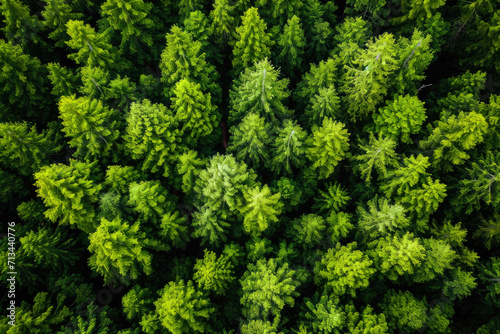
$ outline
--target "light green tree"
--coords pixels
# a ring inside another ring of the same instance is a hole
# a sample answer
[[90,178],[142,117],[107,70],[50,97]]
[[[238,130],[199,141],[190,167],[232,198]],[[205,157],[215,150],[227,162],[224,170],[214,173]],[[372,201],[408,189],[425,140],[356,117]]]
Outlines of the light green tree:
[[352,169],[359,171],[363,179],[368,183],[369,183],[372,177],[372,172],[374,168],[379,175],[379,179],[387,178],[391,169],[399,167],[397,152],[395,152],[396,145],[396,141],[388,137],[382,137],[379,132],[379,136],[378,138],[371,134],[368,144],[361,142],[358,146],[365,152],[355,156],[352,158],[357,162]]
[[58,96],[69,96],[75,94],[78,90],[81,75],[77,73],[76,75],[72,70],[62,66],[58,63],[48,63],[47,66],[49,73],[48,77],[53,87],[51,94]]
[[80,157],[86,160],[92,160],[96,158],[102,158],[111,157],[114,161],[118,161],[119,151],[119,146],[117,140],[120,134],[119,131],[120,125],[118,112],[113,109],[109,109],[103,105],[99,100],[88,98],[77,98],[74,96],[62,96],[59,102],[59,109],[63,127],[62,131],[70,138],[69,145],[76,149],[75,156]]
[[284,120],[281,128],[277,129],[276,136],[271,148],[271,157],[268,164],[272,170],[279,174],[282,173],[289,175],[293,174],[293,171],[303,166],[304,162],[303,156],[306,152],[305,142],[307,134],[296,121],[288,119]]
[[341,296],[345,294],[349,294],[355,298],[357,290],[365,288],[369,286],[369,281],[376,271],[373,265],[373,261],[365,254],[361,251],[356,249],[358,244],[354,242],[342,247],[339,242],[334,248],[330,248],[317,264],[314,269],[315,277],[315,281],[317,285],[324,284],[325,288],[337,296]]
[[393,204],[389,204],[389,200],[385,198],[377,198],[377,197],[367,202],[367,210],[362,206],[358,206],[358,211],[359,229],[364,236],[373,240],[379,237],[382,237],[393,234],[399,231],[405,231],[410,225],[410,221],[405,214],[406,210],[400,203]]
[[287,22],[281,35],[278,41],[279,53],[277,60],[286,75],[289,77],[295,76],[296,71],[302,70],[302,65],[305,45],[306,45],[304,32],[301,23],[300,18],[295,15],[293,15]]
[[411,189],[416,186],[421,184],[430,175],[426,170],[430,165],[428,157],[425,157],[421,155],[415,156],[412,155],[408,158],[404,156],[401,168],[395,169],[389,172],[387,176],[383,181],[380,188],[389,199],[392,195],[400,196],[408,195]]
[[223,254],[219,257],[213,252],[205,250],[204,253],[204,258],[196,261],[194,268],[193,280],[197,283],[200,288],[208,292],[212,292],[218,295],[222,295],[227,289],[229,284],[235,280],[232,262],[230,260],[227,256]]
[[389,290],[385,295],[382,304],[384,312],[387,318],[387,322],[390,328],[395,331],[400,330],[414,332],[424,327],[427,317],[427,308],[423,301],[419,300],[408,291],[399,291]]
[[349,146],[349,134],[342,123],[334,121],[331,118],[325,117],[321,127],[313,126],[312,131],[312,136],[309,137],[306,142],[309,147],[306,153],[307,158],[312,161],[312,168],[315,169],[318,174],[318,179],[325,179],[333,173],[334,169],[346,156]]
[[232,44],[238,37],[236,33],[235,10],[234,6],[231,6],[229,0],[215,0],[213,3],[213,9],[210,13],[210,18],[212,22],[211,27],[214,36],[216,40],[219,45],[224,46],[228,44]]
[[128,276],[133,279],[137,279],[141,273],[148,275],[152,273],[151,260],[152,262],[152,256],[144,247],[146,243],[145,233],[140,231],[140,227],[139,223],[131,224],[120,219],[115,219],[110,221],[102,217],[99,227],[89,236],[90,244],[88,248],[92,255],[89,259],[89,266],[98,273],[102,275],[106,283],[117,282],[122,278]]
[[96,215],[93,203],[98,202],[98,196],[102,186],[96,182],[93,176],[96,163],[85,163],[74,160],[70,160],[70,165],[56,164],[42,167],[34,176],[38,194],[43,200],[48,209],[44,213],[46,217],[52,221],[76,226],[87,233],[92,233],[95,229],[96,222],[95,219]]
[[233,62],[233,67],[238,74],[244,69],[251,66],[256,62],[258,62],[270,56],[271,54],[270,48],[273,43],[268,33],[266,33],[267,25],[260,17],[257,8],[252,7],[247,10],[242,18],[242,25],[235,30],[238,36],[233,51],[234,57]]
[[428,239],[423,239],[422,243],[425,248],[425,258],[422,262],[411,278],[416,282],[424,282],[433,280],[435,278],[443,275],[444,271],[452,268],[452,264],[455,259],[455,251],[452,250],[450,245],[444,241],[432,238]]
[[83,18],[83,14],[77,12],[73,12],[73,7],[64,0],[44,0],[46,4],[41,14],[44,19],[43,23],[45,27],[51,30],[49,37],[55,41],[55,45],[60,47],[64,46],[64,42],[68,40],[68,37],[66,33],[66,23],[70,20],[79,20]]
[[304,327],[311,329],[313,333],[324,334],[341,334],[346,324],[346,314],[337,303],[335,299],[331,298],[327,295],[322,295],[316,303],[310,300],[306,300],[304,306]]
[[246,188],[243,190],[243,194],[245,201],[245,205],[240,209],[244,217],[244,221],[243,225],[245,232],[253,236],[257,236],[259,235],[268,228],[270,223],[279,221],[278,216],[281,214],[283,205],[280,199],[281,195],[280,193],[272,194],[270,189],[266,184],[262,188],[258,186]]
[[6,39],[14,44],[23,46],[21,47],[26,50],[31,43],[38,43],[42,41],[41,37],[39,35],[44,28],[43,24],[36,15],[31,15],[30,12],[29,7],[19,0],[2,0],[0,4],[0,10],[2,13],[4,26],[2,27],[2,31],[4,32]]
[[315,247],[321,244],[325,238],[325,234],[327,227],[326,222],[324,218],[316,214],[305,214],[300,217],[293,220],[290,225],[289,234],[296,243],[302,247],[306,249],[310,249]]
[[199,332],[204,333],[207,326],[207,321],[212,313],[214,312],[214,308],[210,307],[210,300],[204,296],[201,292],[195,289],[192,281],[184,282],[184,280],[179,280],[176,282],[169,282],[160,292],[160,297],[155,303],[156,309],[156,313],[159,317],[162,326],[174,334],[181,334],[189,332]]
[[333,118],[334,119],[338,119],[340,115],[340,99],[338,96],[337,91],[333,85],[332,86],[320,88],[317,95],[313,96],[310,101],[305,110],[304,117],[304,122],[310,126],[315,125],[320,125],[322,121],[325,117]]

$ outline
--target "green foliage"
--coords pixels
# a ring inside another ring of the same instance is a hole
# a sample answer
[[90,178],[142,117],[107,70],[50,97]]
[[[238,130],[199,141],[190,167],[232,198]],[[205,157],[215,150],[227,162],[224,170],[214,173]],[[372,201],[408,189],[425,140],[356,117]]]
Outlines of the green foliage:
[[70,160],[70,165],[56,164],[42,167],[39,172],[34,174],[38,195],[42,198],[44,203],[48,208],[45,212],[45,216],[52,221],[62,224],[76,225],[78,228],[87,233],[92,233],[95,229],[95,218],[96,214],[92,203],[98,202],[98,195],[101,188],[101,184],[96,184],[94,177],[92,177],[92,172],[95,167],[95,163],[90,164],[74,160]]
[[485,240],[485,245],[487,249],[491,249],[493,245],[500,244],[500,214],[495,213],[492,218],[488,219],[482,219],[482,225],[478,228],[474,234],[474,237],[480,237]]
[[331,240],[332,244],[336,244],[338,242],[342,239],[348,236],[349,232],[354,228],[354,224],[351,223],[352,216],[344,212],[332,212],[328,218],[327,216],[328,230],[328,235],[331,236]]
[[172,108],[175,118],[179,125],[183,134],[187,135],[186,142],[192,146],[196,144],[200,138],[205,137],[213,132],[218,123],[220,116],[211,102],[211,98],[210,94],[203,94],[201,91],[201,85],[191,82],[187,79],[181,79],[175,86],[173,92],[174,96],[172,99]]
[[349,307],[349,304],[346,308],[347,313],[349,329],[350,333],[355,334],[364,334],[368,333],[377,334],[387,333],[389,331],[387,322],[384,314],[375,314],[373,308],[368,305],[361,314],[360,314],[354,310],[354,307]]
[[247,323],[242,325],[240,330],[242,334],[251,334],[255,333],[270,334],[284,334],[281,332],[277,332],[276,327],[276,326],[272,324],[268,321],[266,322],[262,320],[252,320]]
[[2,163],[6,167],[17,170],[20,174],[29,175],[37,171],[43,166],[48,164],[50,154],[59,151],[60,147],[50,138],[53,134],[53,130],[48,130],[43,133],[38,133],[35,126],[31,126],[25,123],[0,123],[0,156]]
[[444,271],[451,268],[451,265],[455,258],[455,253],[447,243],[441,240],[431,239],[423,239],[423,245],[425,248],[425,258],[422,262],[421,266],[416,270],[413,279],[417,282],[423,282],[433,280],[435,277],[443,275]]
[[138,285],[134,285],[122,298],[123,314],[130,320],[140,318],[141,314],[146,310],[153,304],[153,300],[152,295],[148,288],[142,288]]
[[248,320],[257,319],[267,319],[271,316],[279,319],[281,311],[285,305],[294,306],[294,297],[299,295],[296,290],[300,283],[296,275],[295,270],[290,269],[288,263],[281,264],[278,260],[273,258],[266,261],[262,258],[255,264],[250,263],[247,270],[243,275],[240,281],[242,288],[242,296],[240,301],[243,307],[243,314]]
[[395,234],[399,231],[404,231],[410,226],[410,221],[406,216],[404,207],[398,203],[391,205],[388,199],[384,198],[380,199],[376,197],[367,203],[367,210],[363,206],[358,207],[358,222],[360,231],[365,237],[373,240],[377,238]]
[[231,125],[236,124],[247,114],[253,112],[259,115],[273,125],[277,126],[279,121],[292,115],[293,111],[290,110],[283,104],[289,95],[288,86],[288,79],[278,79],[279,73],[266,58],[260,62],[256,63],[254,67],[246,68],[245,70],[235,82],[233,88],[229,91],[230,99],[229,122]]
[[280,193],[272,194],[270,189],[266,184],[263,187],[257,186],[244,189],[243,194],[245,201],[245,205],[241,208],[241,212],[244,216],[244,221],[243,225],[245,232],[253,236],[257,236],[268,228],[270,223],[279,221],[278,217],[281,213],[283,205],[280,199],[281,195]]
[[59,103],[60,118],[62,119],[63,131],[67,137],[71,138],[69,142],[70,147],[76,148],[75,156],[90,161],[99,158],[112,157],[114,161],[118,160],[117,141],[119,134],[120,123],[118,121],[118,114],[116,110],[107,108],[98,100],[87,98],[77,98],[73,95],[68,97],[62,96]]
[[325,282],[325,288],[333,293],[334,295],[341,296],[349,293],[352,297],[356,297],[356,290],[362,289],[368,287],[370,279],[376,271],[372,266],[373,262],[370,258],[361,251],[356,249],[358,243],[354,242],[342,247],[339,242],[334,248],[330,248],[327,252],[316,265],[314,269],[315,277],[315,281],[318,285]]
[[98,66],[95,67],[87,66],[81,68],[81,78],[83,85],[79,91],[90,98],[100,99],[98,98],[104,99],[108,94],[108,87],[110,80],[110,75],[109,71],[103,68]]
[[410,212],[415,212],[418,218],[422,218],[427,217],[436,211],[446,196],[446,185],[439,182],[439,180],[432,180],[429,176],[421,187],[413,189],[406,196],[401,199],[401,203],[404,203]]
[[161,171],[164,176],[168,176],[171,171],[170,162],[177,153],[179,149],[177,146],[180,139],[179,134],[178,124],[173,114],[162,104],[153,104],[148,100],[144,100],[139,103],[132,103],[129,113],[126,118],[127,125],[126,132],[124,137],[126,150],[132,159],[136,160],[140,160],[140,167],[143,171],[149,170],[153,173]]
[[321,244],[325,237],[326,227],[326,222],[324,218],[318,215],[314,214],[307,214],[293,220],[291,224],[289,233],[297,244],[302,246],[304,248],[313,248]]
[[145,242],[145,234],[139,230],[139,222],[132,225],[117,218],[111,221],[102,218],[99,226],[96,231],[89,236],[90,244],[88,248],[92,255],[89,259],[89,266],[98,273],[102,275],[106,283],[117,282],[122,277],[130,277],[133,279],[137,279],[142,271],[147,275],[152,273],[151,263],[152,255],[144,249]]
[[306,300],[305,305],[306,312],[304,315],[308,327],[315,333],[322,334],[340,334],[345,326],[346,319],[346,315],[338,305],[336,305],[335,300],[324,294],[317,303],[314,303],[310,300]]
[[234,7],[230,5],[228,0],[215,0],[213,3],[213,9],[210,13],[210,17],[212,22],[211,29],[213,30],[213,34],[216,39],[218,44],[224,46],[228,43],[232,44],[238,37],[236,34],[236,27]]
[[374,259],[377,269],[391,280],[396,281],[399,276],[406,274],[413,274],[416,267],[420,266],[425,257],[426,253],[425,247],[421,244],[419,239],[414,237],[413,233],[407,233],[402,236],[396,235],[383,237],[373,242],[374,247],[371,255]]
[[79,20],[83,18],[83,15],[80,13],[74,13],[71,5],[65,2],[67,0],[44,0],[46,4],[41,14],[44,19],[43,23],[45,27],[50,29],[51,31],[48,36],[55,41],[55,45],[60,47],[63,46],[65,41],[67,41],[66,28],[66,23],[70,20]]
[[460,268],[456,268],[452,274],[452,279],[444,282],[443,292],[446,296],[452,300],[458,298],[461,300],[466,297],[470,296],[472,292],[477,286],[476,279],[471,272],[461,270]]
[[410,134],[418,134],[421,128],[423,123],[427,119],[424,103],[419,100],[418,97],[406,95],[407,96],[400,96],[396,95],[394,101],[387,103],[386,107],[380,108],[378,113],[374,114],[373,117],[376,127],[376,131],[381,135],[391,138],[396,141],[401,140],[402,143],[410,144],[414,142],[410,139]]
[[307,158],[312,161],[312,168],[316,170],[318,174],[318,179],[323,179],[329,177],[334,171],[335,166],[337,166],[339,162],[345,158],[349,147],[349,134],[342,123],[334,121],[331,118],[325,117],[321,127],[313,126],[311,135],[306,142],[309,147],[306,153]]
[[458,116],[452,115],[449,117],[443,117],[426,140],[420,142],[420,147],[432,153],[433,161],[434,165],[445,171],[449,171],[453,170],[453,166],[462,164],[470,157],[467,151],[472,149],[478,144],[482,142],[484,138],[483,136],[487,130],[488,125],[484,117],[480,114],[473,112],[468,113],[460,112]]
[[423,301],[419,300],[408,291],[398,291],[390,290],[385,294],[383,303],[384,313],[387,318],[387,322],[390,328],[394,330],[409,331],[416,331],[421,329],[425,325],[425,321],[427,317],[427,309]]
[[257,168],[269,159],[269,148],[272,138],[270,134],[272,135],[270,125],[261,117],[257,114],[252,112],[247,114],[237,126],[231,127],[230,131],[232,135],[230,141],[228,148],[228,152],[235,152],[237,159],[250,164]]
[[79,74],[75,74],[69,69],[60,65],[59,63],[48,63],[47,67],[49,71],[49,75],[48,77],[53,87],[51,94],[58,96],[69,96],[74,94],[78,91],[78,86],[77,82],[81,79]]
[[199,332],[204,333],[206,328],[206,321],[214,311],[214,308],[210,307],[210,302],[201,292],[196,290],[191,280],[186,283],[182,280],[175,282],[169,282],[160,292],[160,298],[155,302],[156,312],[160,319],[162,326],[174,334],[180,334],[188,332]]
[[293,15],[287,22],[281,35],[278,42],[280,52],[277,58],[277,60],[283,70],[289,77],[294,76],[294,70],[298,70],[302,69],[303,56],[304,52],[304,48],[306,44],[304,32],[302,28],[301,22],[299,17]]
[[266,33],[267,26],[265,22],[261,19],[257,9],[252,7],[247,10],[242,18],[242,25],[236,29],[237,36],[237,40],[234,46],[233,52],[234,56],[233,62],[233,67],[239,72],[255,63],[265,59],[271,55],[270,48],[273,44],[268,33]]
[[393,35],[385,33],[374,40],[368,42],[365,50],[360,51],[352,62],[352,65],[347,66],[345,74],[343,78],[344,86],[345,98],[343,102],[347,105],[347,111],[353,121],[358,121],[365,118],[376,110],[376,106],[382,102],[388,91],[391,76],[397,67],[397,61],[395,57],[397,47]]
[[304,115],[307,124],[311,126],[314,125],[320,125],[322,120],[326,117],[332,118],[334,119],[339,118],[340,104],[340,99],[337,94],[336,88],[332,85],[325,88],[320,88],[318,94],[311,98],[310,102],[307,106]]
[[2,29],[5,35],[6,39],[14,44],[20,44],[25,50],[29,44],[41,42],[38,33],[43,29],[43,25],[36,15],[31,15],[28,7],[22,1],[16,0],[1,0],[0,9],[4,17],[3,21],[4,25]]
[[337,212],[345,208],[345,207],[351,199],[346,190],[342,188],[339,183],[335,182],[334,184],[327,184],[326,191],[318,190],[319,196],[314,199],[315,201],[313,208],[317,209],[321,213],[326,212],[329,214],[333,212]]
[[218,258],[214,252],[210,252],[205,249],[205,253],[204,258],[197,261],[194,267],[194,271],[193,278],[199,287],[208,292],[212,292],[218,295],[223,295],[226,290],[227,290],[228,286],[234,279],[233,265],[230,261],[229,257],[223,254]]
[[421,155],[415,156],[412,155],[408,158],[404,156],[402,167],[391,171],[384,180],[380,188],[389,199],[392,195],[402,196],[409,194],[411,188],[412,188],[419,184],[429,176],[426,170],[430,165],[428,157],[425,157]]
[[283,171],[283,173],[288,175],[293,174],[294,169],[297,169],[303,166],[303,157],[306,150],[305,149],[304,144],[307,134],[296,121],[285,119],[283,123],[282,127],[277,130],[275,140],[271,150],[271,158],[269,162],[272,170],[279,174]]
[[372,134],[370,134],[370,138],[368,144],[360,143],[360,148],[365,152],[362,154],[354,156],[354,160],[358,162],[354,167],[355,170],[359,170],[363,179],[368,183],[372,177],[372,171],[375,167],[380,179],[384,179],[388,177],[388,168],[400,167],[399,166],[395,150],[397,142],[389,137],[384,137],[379,133],[378,139]]

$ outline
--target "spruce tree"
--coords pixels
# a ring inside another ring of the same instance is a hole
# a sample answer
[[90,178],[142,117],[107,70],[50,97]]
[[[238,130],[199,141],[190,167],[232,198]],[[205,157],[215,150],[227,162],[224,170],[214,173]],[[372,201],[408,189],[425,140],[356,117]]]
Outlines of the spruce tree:
[[60,47],[64,46],[64,42],[68,40],[68,37],[66,33],[66,23],[70,20],[80,20],[83,18],[83,14],[77,12],[73,12],[73,7],[64,0],[44,0],[46,4],[43,11],[41,13],[44,19],[43,23],[46,28],[50,29],[49,39],[50,38],[55,41],[55,45]]
[[395,151],[396,145],[396,141],[388,137],[383,137],[379,134],[378,140],[373,134],[370,134],[370,138],[368,144],[362,143],[358,146],[365,152],[355,156],[352,158],[357,162],[353,169],[359,171],[362,177],[367,182],[371,181],[373,168],[377,171],[380,180],[387,177],[391,169],[399,167],[399,164],[397,159],[397,155]]
[[281,128],[277,130],[275,139],[271,149],[271,158],[268,163],[271,167],[272,170],[279,174],[281,173],[289,175],[293,174],[293,171],[303,166],[304,162],[303,158],[306,151],[305,142],[307,134],[296,121],[285,119]]
[[224,294],[227,289],[229,284],[235,279],[233,270],[233,266],[228,257],[224,254],[219,257],[213,252],[208,251],[205,249],[204,254],[204,258],[197,261],[194,267],[194,271],[193,278],[200,288],[208,292],[212,292],[218,295]]
[[278,217],[281,213],[283,205],[280,199],[281,195],[280,193],[272,194],[268,186],[264,185],[262,188],[257,186],[243,190],[243,195],[245,199],[245,205],[241,208],[241,212],[244,216],[244,220],[243,224],[245,232],[253,236],[257,236],[259,235],[268,228],[270,223],[279,221]]
[[284,72],[289,77],[295,77],[295,73],[301,71],[303,68],[303,57],[305,44],[305,37],[300,18],[295,15],[293,15],[287,22],[281,35],[278,42],[278,47],[279,53],[277,60]]

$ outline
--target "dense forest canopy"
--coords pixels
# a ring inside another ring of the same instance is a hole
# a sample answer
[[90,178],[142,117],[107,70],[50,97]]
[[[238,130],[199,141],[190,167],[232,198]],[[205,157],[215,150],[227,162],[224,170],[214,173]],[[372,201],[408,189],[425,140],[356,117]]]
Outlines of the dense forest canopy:
[[500,0],[257,0],[0,0],[0,149],[1,281],[8,285],[10,293],[1,295],[0,333],[172,334],[209,333],[225,334],[500,333]]

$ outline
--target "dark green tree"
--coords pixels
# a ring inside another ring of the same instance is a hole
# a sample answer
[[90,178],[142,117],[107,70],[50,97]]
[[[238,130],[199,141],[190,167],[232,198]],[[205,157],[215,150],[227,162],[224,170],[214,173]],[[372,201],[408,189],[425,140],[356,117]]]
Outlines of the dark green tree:
[[295,15],[293,15],[287,22],[281,35],[278,41],[278,49],[279,53],[277,60],[283,71],[288,77],[295,77],[295,73],[303,69],[303,57],[305,45],[306,45],[304,32],[301,23],[300,18]]
[[17,45],[21,45],[25,51],[31,43],[37,43],[41,42],[40,32],[44,29],[43,24],[36,15],[31,15],[29,7],[19,0],[2,0],[0,3],[0,10],[2,13],[4,26],[2,28],[3,31],[7,40]]
[[275,140],[271,148],[271,158],[268,164],[272,170],[279,174],[283,172],[284,174],[291,175],[295,169],[302,167],[304,163],[303,157],[306,151],[305,142],[307,134],[296,121],[285,119],[281,128],[277,130]]
[[44,0],[46,4],[41,14],[44,19],[43,25],[50,30],[49,38],[55,41],[55,45],[60,47],[64,46],[64,42],[68,40],[68,36],[66,33],[66,23],[70,20],[80,20],[83,18],[83,14],[77,12],[75,13],[72,6],[65,0]]

